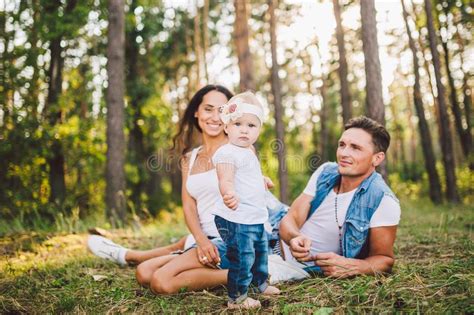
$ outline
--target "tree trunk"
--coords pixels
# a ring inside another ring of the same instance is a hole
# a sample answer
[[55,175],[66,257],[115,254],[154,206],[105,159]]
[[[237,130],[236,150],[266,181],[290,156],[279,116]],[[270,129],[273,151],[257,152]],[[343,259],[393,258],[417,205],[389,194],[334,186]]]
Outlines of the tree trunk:
[[410,159],[412,175],[414,175],[413,171],[413,167],[417,161],[417,133],[415,125],[413,121],[413,117],[414,117],[412,105],[411,101],[412,97],[413,94],[411,94],[409,89],[405,89],[406,94],[407,110],[407,114],[406,118],[408,123],[408,127],[410,132]]
[[206,84],[209,84],[209,78],[207,60],[207,56],[209,48],[209,31],[208,27],[209,7],[209,0],[204,0],[203,15],[203,23],[202,21],[203,27],[203,59],[204,71],[206,82]]
[[[52,130],[61,120],[62,112],[58,103],[58,99],[61,93],[62,87],[62,74],[64,65],[64,61],[61,55],[62,51],[61,43],[62,37],[61,33],[57,29],[58,35],[50,41],[50,61],[49,68],[47,72],[48,86],[48,91],[47,98],[44,110],[44,114],[47,118],[49,124]],[[62,205],[66,195],[65,174],[65,162],[64,155],[61,143],[59,139],[53,138],[51,143],[50,154],[47,160],[49,167],[49,174],[50,194],[49,201]],[[53,15],[58,11],[61,5],[60,1],[57,1],[46,7],[46,11]]]
[[[327,88],[330,74],[325,75],[323,72],[323,64],[321,60],[321,50],[318,42],[316,45],[318,54],[319,66],[321,70],[321,78],[322,84],[320,88],[320,94],[322,101],[321,107],[319,112],[320,120],[320,137],[319,141],[320,163],[326,163],[329,159],[329,154],[328,156],[329,148],[329,130],[328,121],[330,116],[329,113],[329,101],[327,95]],[[309,74],[311,74],[311,66],[309,69]]]
[[433,148],[431,135],[425,115],[420,85],[419,65],[415,43],[412,37],[408,21],[408,14],[403,0],[401,0],[405,24],[409,41],[409,46],[413,56],[413,63],[415,78],[413,98],[416,112],[418,117],[418,124],[423,152],[425,160],[425,167],[428,174],[430,189],[429,188],[430,199],[436,204],[440,204],[442,201],[442,194],[440,181],[438,173],[436,169],[436,162]]
[[[376,14],[374,0],[361,0],[361,18],[363,50],[365,61],[366,87],[366,101],[368,116],[385,126],[385,110],[383,100],[381,69],[378,48]],[[387,180],[387,167],[386,169],[387,159],[379,166],[379,170],[383,177]]]
[[327,100],[326,85],[327,84],[325,79],[323,79],[320,92],[322,99],[322,103],[320,111],[321,133],[320,138],[320,142],[321,162],[323,163],[327,162],[329,158],[328,155],[329,132],[329,128],[327,123],[329,118],[328,109],[329,111],[329,105]]
[[249,36],[247,18],[247,0],[234,0],[235,12],[234,33],[234,37],[237,53],[240,76],[240,91],[242,92],[248,90],[255,91],[255,84],[253,76],[253,70],[251,56],[249,46]]
[[202,55],[201,38],[201,33],[199,21],[199,8],[197,0],[195,4],[196,10],[196,14],[194,17],[194,46],[195,60],[197,67],[197,86],[199,87],[201,86],[202,70],[201,65],[202,61],[201,59]]
[[[460,140],[464,156],[468,159],[470,151],[470,146],[467,131],[463,127],[462,117],[463,115],[457,96],[456,88],[450,67],[450,59],[448,47],[448,39],[440,36],[444,54],[444,58],[449,87],[450,87],[450,98],[452,109],[453,114],[455,119],[455,124],[456,130]],[[446,19],[447,19],[449,11],[447,11],[447,8],[443,8]],[[441,23],[438,16],[438,20],[440,31],[441,29]],[[446,31],[450,27],[446,21]]]
[[269,0],[269,6],[268,10],[270,18],[270,30],[271,52],[272,63],[271,76],[271,87],[273,96],[276,134],[278,146],[276,146],[279,165],[278,172],[280,187],[280,200],[287,205],[288,201],[288,177],[286,161],[286,149],[284,137],[285,135],[285,128],[283,118],[284,113],[281,101],[281,89],[279,75],[278,77],[279,68],[276,49],[277,44],[276,35],[276,28],[275,5],[277,0]]
[[108,85],[106,97],[107,105],[107,136],[106,187],[106,195],[107,215],[113,226],[122,225],[126,218],[126,205],[124,163],[125,159],[124,116],[124,89],[125,37],[124,0],[110,0],[108,4],[109,16],[107,53],[108,60],[107,65],[108,81]]
[[438,52],[437,41],[434,25],[432,11],[431,0],[424,0],[426,13],[430,48],[432,56],[436,80],[438,105],[440,142],[443,155],[443,160],[446,176],[447,198],[450,202],[459,203],[456,180],[454,157],[451,136],[451,129],[445,99],[445,89],[443,84],[442,84],[440,60]]
[[418,36],[418,42],[420,50],[422,54],[423,66],[427,75],[427,79],[431,94],[433,97],[433,106],[435,111],[434,113],[437,120],[438,118],[438,111],[437,113],[438,103],[437,99],[435,96],[432,75],[429,64],[428,60],[426,59],[426,55],[423,43],[421,36]]
[[[468,142],[469,152],[468,162],[470,170],[474,170],[474,153],[472,147],[473,143],[472,132],[472,126],[473,122],[471,118],[472,108],[473,89],[469,85],[468,80],[472,75],[469,69],[466,71],[463,70],[463,97],[464,113],[467,125],[466,132],[467,135],[466,140]],[[465,65],[463,55],[465,51],[464,46],[465,48],[464,42],[461,36],[458,28],[456,32],[457,41],[461,48],[460,58],[461,60],[461,65]],[[461,7],[460,7],[462,14],[467,16],[469,14],[465,3],[461,0]]]
[[193,49],[192,44],[192,38],[190,33],[189,35],[189,30],[185,28],[185,45],[186,49],[187,59],[189,62],[186,66],[186,76],[188,79],[186,93],[186,99],[187,101],[191,100],[192,95],[197,91],[196,85],[193,79],[193,64],[192,64],[190,56]]
[[[147,155],[144,142],[144,135],[139,123],[141,119],[141,108],[144,98],[141,92],[138,70],[138,64],[139,48],[136,40],[138,35],[135,23],[129,26],[130,31],[126,35],[126,60],[127,68],[126,83],[127,93],[130,98],[130,105],[128,108],[128,114],[132,117],[129,136],[128,149],[128,154],[130,158],[130,162],[134,164],[138,171],[138,180],[133,183],[129,183],[132,193],[130,197],[136,212],[141,214],[143,209],[142,200],[142,194],[145,193],[147,176],[147,171],[146,167]],[[137,1],[135,0],[130,3],[130,14],[134,14],[135,9],[137,6]],[[130,19],[132,22],[136,19]]]
[[[472,89],[469,85],[468,81],[469,77],[469,73],[463,72],[463,88],[462,86],[463,93],[463,97],[464,113],[466,121],[466,136],[465,140],[469,149],[468,163],[471,170],[474,170],[474,153],[472,149],[473,140],[472,137],[472,122],[471,118],[472,98]],[[464,57],[463,59],[464,46],[461,39],[459,34],[457,34],[458,38],[458,43],[460,44],[461,50],[460,57],[461,65],[464,65]]]
[[340,81],[341,94],[342,114],[344,125],[352,116],[352,111],[351,98],[349,84],[347,77],[348,73],[348,67],[346,59],[345,43],[344,36],[341,19],[341,8],[338,0],[333,0],[333,5],[334,13],[336,21],[336,33],[337,43],[339,55],[339,62],[338,73]]
[[469,168],[474,171],[474,153],[472,149],[472,141],[473,143],[472,134],[472,123],[471,119],[472,97],[473,92],[471,88],[468,83],[468,74],[464,73],[463,84],[463,97],[464,97],[463,101],[466,120],[467,126],[467,135],[466,140],[470,149],[468,159]]

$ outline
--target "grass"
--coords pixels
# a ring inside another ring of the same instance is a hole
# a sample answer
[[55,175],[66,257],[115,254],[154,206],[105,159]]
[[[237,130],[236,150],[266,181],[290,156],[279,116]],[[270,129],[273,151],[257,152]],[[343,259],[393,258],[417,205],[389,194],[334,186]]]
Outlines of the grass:
[[[287,314],[302,313],[325,314],[345,312],[406,313],[474,313],[473,285],[474,275],[473,234],[474,206],[445,206],[435,207],[425,200],[415,202],[409,201],[402,203],[402,218],[396,244],[397,263],[392,274],[385,276],[364,276],[343,280],[324,278],[312,278],[301,282],[281,284],[283,295],[273,298],[265,298],[262,311]],[[86,234],[38,232],[7,235],[0,239],[0,313],[12,314],[20,313],[225,313],[226,292],[224,288],[198,292],[185,292],[170,296],[155,296],[135,282],[134,267],[121,268],[111,263],[98,259],[88,253],[85,246]],[[184,233],[185,227],[174,218],[164,218],[158,223],[141,228],[114,231],[113,239],[126,246],[145,249],[155,246],[166,244]]]

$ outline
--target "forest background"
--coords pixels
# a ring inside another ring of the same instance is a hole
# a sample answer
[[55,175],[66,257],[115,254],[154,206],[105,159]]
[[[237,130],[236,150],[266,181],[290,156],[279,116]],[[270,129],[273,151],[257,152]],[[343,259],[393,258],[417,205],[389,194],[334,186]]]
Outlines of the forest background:
[[[178,160],[181,152],[171,150],[173,136],[182,113],[194,92],[207,83],[224,85],[235,91],[254,90],[265,104],[267,119],[257,146],[265,174],[274,179],[278,196],[285,202],[293,200],[302,190],[312,171],[323,162],[335,159],[335,148],[344,123],[350,117],[365,114],[385,124],[392,136],[387,165],[381,170],[397,194],[404,198],[430,197],[432,202],[472,203],[472,86],[473,82],[472,5],[466,0],[404,1],[404,11],[400,1],[361,2],[347,1],[160,1],[128,0],[114,8],[101,1],[0,1],[0,234],[19,230],[58,227],[67,220],[101,222],[106,226],[151,220],[164,211],[179,211],[181,179]],[[118,117],[119,125],[111,126],[112,117]]]
[[342,280],[318,277],[295,283],[281,284],[283,295],[264,300],[264,311],[284,314],[348,312],[473,313],[474,264],[473,229],[474,215],[472,127],[474,52],[472,41],[473,6],[468,0],[251,0],[153,0],[0,0],[0,313],[156,313],[225,312],[226,291],[183,292],[172,296],[156,296],[135,282],[134,268],[121,268],[86,252],[87,230],[94,226],[118,243],[130,248],[147,249],[168,244],[187,233],[180,202],[181,181],[178,150],[172,150],[172,136],[192,94],[206,84],[221,84],[237,92],[253,89],[264,104],[266,119],[257,147],[264,173],[275,181],[274,193],[284,202],[290,202],[302,191],[312,172],[325,161],[334,161],[337,141],[346,120],[363,113],[386,125],[393,138],[386,164],[379,169],[401,201],[402,215],[395,244],[396,263],[392,274]]

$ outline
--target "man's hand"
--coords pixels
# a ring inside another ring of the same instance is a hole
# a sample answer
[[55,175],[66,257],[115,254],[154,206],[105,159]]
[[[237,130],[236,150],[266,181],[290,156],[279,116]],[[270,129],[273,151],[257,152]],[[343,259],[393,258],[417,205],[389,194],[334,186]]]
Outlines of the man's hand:
[[333,277],[338,278],[344,278],[358,274],[360,274],[359,267],[360,261],[356,259],[352,259],[341,256],[332,252],[327,253],[320,253],[313,256],[312,258],[317,266],[320,266],[325,276]]
[[238,206],[239,200],[235,192],[233,191],[228,191],[224,194],[223,199],[223,201],[225,205],[229,208],[233,210],[236,210]]
[[300,235],[295,237],[290,240],[289,245],[290,250],[293,257],[299,261],[307,261],[311,260],[310,252],[311,244],[311,240],[305,236],[304,235]]

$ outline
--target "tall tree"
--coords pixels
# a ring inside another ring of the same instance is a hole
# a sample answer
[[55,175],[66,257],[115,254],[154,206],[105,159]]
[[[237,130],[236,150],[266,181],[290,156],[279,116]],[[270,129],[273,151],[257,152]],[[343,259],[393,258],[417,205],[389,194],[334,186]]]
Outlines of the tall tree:
[[146,167],[147,153],[145,147],[145,137],[141,125],[143,121],[142,112],[142,106],[147,97],[145,88],[141,85],[139,71],[139,47],[137,40],[139,34],[136,23],[135,12],[137,5],[137,0],[130,1],[129,17],[125,21],[130,22],[125,25],[126,42],[125,46],[126,60],[125,64],[127,69],[125,78],[127,94],[130,100],[127,110],[129,118],[129,129],[128,154],[130,158],[129,162],[133,164],[137,169],[138,175],[132,182],[130,181],[126,184],[132,191],[130,198],[134,205],[135,210],[140,213],[142,209],[142,196],[145,191],[146,187],[147,172]]
[[[444,62],[446,69],[446,73],[450,90],[449,93],[452,110],[455,120],[455,125],[461,144],[464,156],[468,158],[471,150],[471,137],[470,130],[464,128],[462,118],[463,114],[458,100],[456,87],[450,66],[450,51],[448,48],[448,40],[447,36],[441,36],[441,44],[443,48]],[[438,23],[440,30],[441,35],[443,26],[448,33],[449,31],[449,26],[448,21],[450,13],[449,0],[446,5],[442,5],[442,12],[445,17],[445,25],[443,25],[438,12]]]
[[249,38],[247,10],[247,0],[234,0],[235,13],[234,32],[234,41],[236,46],[240,76],[240,91],[255,90],[255,82],[253,76],[253,71],[251,55],[249,45]]
[[[368,116],[385,126],[385,109],[383,101],[382,84],[381,69],[379,56],[377,35],[376,12],[374,2],[374,0],[361,0],[360,6],[361,10],[362,35],[363,49],[365,61],[366,87],[366,101]],[[379,169],[385,179],[387,179],[386,159],[379,167]]]
[[276,135],[278,143],[277,149],[277,153],[279,165],[278,170],[278,174],[280,186],[280,198],[283,203],[288,203],[288,176],[286,162],[285,132],[285,128],[283,120],[283,116],[284,112],[281,100],[281,86],[280,79],[278,74],[279,68],[276,49],[277,45],[276,32],[276,28],[275,5],[278,0],[269,0],[269,6],[268,11],[270,19],[270,31],[271,53],[272,64],[271,73],[271,87],[273,96],[275,123]]
[[438,123],[441,149],[443,154],[443,162],[445,170],[447,200],[455,203],[459,202],[459,197],[457,189],[454,158],[453,148],[451,138],[451,129],[445,98],[445,89],[442,82],[440,58],[439,56],[437,39],[434,25],[431,0],[424,0],[426,15],[430,49],[432,56],[436,82],[437,89],[438,111]]
[[348,71],[348,67],[346,57],[345,42],[344,37],[344,33],[342,25],[341,8],[339,0],[333,0],[333,5],[334,13],[336,21],[336,34],[339,57],[339,62],[338,73],[340,81],[340,90],[342,109],[343,122],[346,123],[352,116],[352,109],[351,98],[348,79],[347,80]]
[[200,17],[198,1],[196,1],[195,5],[196,13],[193,20],[194,24],[194,48],[195,60],[197,68],[197,78],[196,83],[197,81],[197,86],[198,88],[201,84],[202,72],[202,57],[203,53],[201,41],[201,32]]
[[425,115],[420,85],[419,61],[418,60],[416,46],[411,34],[411,31],[408,20],[408,14],[403,0],[401,0],[405,25],[406,26],[410,49],[413,57],[413,67],[415,78],[413,96],[415,108],[418,118],[418,125],[425,162],[425,167],[428,174],[430,188],[429,190],[430,198],[434,203],[438,204],[442,202],[442,195],[440,181],[436,168],[436,162],[433,148],[431,135]]
[[209,82],[208,66],[207,61],[207,56],[209,48],[209,31],[208,27],[209,11],[209,0],[204,0],[203,15],[202,21],[203,31],[203,59],[204,71],[206,82],[207,85]]
[[125,156],[124,117],[125,70],[125,27],[124,0],[110,0],[108,4],[109,22],[108,29],[107,56],[108,60],[107,64],[108,84],[106,99],[107,103],[107,149],[106,172],[106,194],[107,216],[113,225],[120,225],[126,220],[125,181],[124,166]]
[[[472,88],[469,84],[468,79],[473,76],[469,72],[463,71],[463,84],[462,88],[463,94],[463,100],[464,112],[466,123],[466,138],[465,140],[468,144],[469,152],[468,161],[470,169],[473,170],[474,168],[474,151],[472,148],[473,143],[472,134],[472,126],[473,122],[471,118],[472,102]],[[458,43],[461,47],[460,60],[461,65],[464,65],[464,56],[463,58],[464,46],[458,34]]]
[[[63,39],[64,33],[59,24],[59,20],[54,20],[55,17],[59,16],[60,11],[64,10],[63,15],[67,16],[71,15],[77,4],[76,0],[67,1],[65,8],[62,8],[61,1],[54,1],[49,3],[45,6],[45,10],[51,18],[51,23],[50,58],[49,68],[47,72],[48,88],[47,99],[43,113],[47,119],[51,128],[55,129],[55,126],[61,122],[62,114],[62,110],[58,102],[62,90],[64,61],[63,50],[61,43]],[[47,159],[49,167],[50,201],[60,204],[64,201],[66,195],[65,172],[65,161],[63,149],[60,140],[54,137],[51,144],[50,150],[50,154]]]
[[[473,120],[471,119],[472,109],[473,88],[469,84],[469,78],[473,77],[473,72],[469,70],[463,70],[463,97],[464,113],[466,121],[466,140],[469,144],[470,152],[468,159],[469,166],[471,170],[474,170],[474,161],[473,138],[472,130]],[[468,12],[467,7],[465,1],[461,1],[460,11],[461,15],[461,23],[457,23],[457,30],[455,34],[457,39],[457,42],[460,47],[460,58],[461,70],[465,64],[463,55],[465,51],[465,44],[460,32],[465,20],[466,24],[472,19],[472,15]]]
[[319,65],[318,65],[321,70],[321,76],[320,78],[321,82],[320,93],[322,104],[319,112],[320,120],[320,142],[319,149],[321,160],[323,163],[329,160],[328,150],[329,151],[328,145],[329,141],[329,126],[328,122],[330,113],[330,109],[329,102],[327,94],[327,89],[330,73],[325,73],[323,64],[322,59],[321,48],[318,41],[316,41],[316,51],[318,55]]

